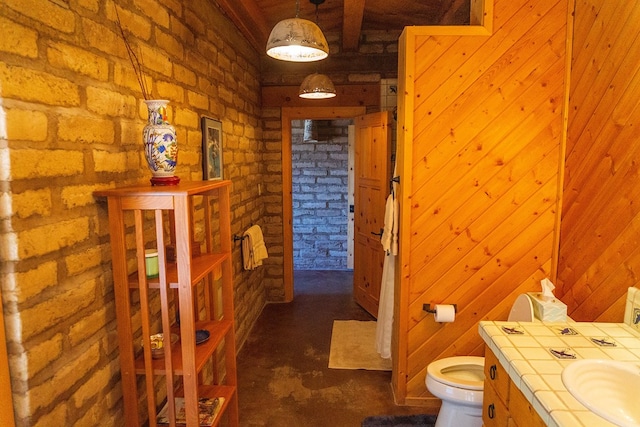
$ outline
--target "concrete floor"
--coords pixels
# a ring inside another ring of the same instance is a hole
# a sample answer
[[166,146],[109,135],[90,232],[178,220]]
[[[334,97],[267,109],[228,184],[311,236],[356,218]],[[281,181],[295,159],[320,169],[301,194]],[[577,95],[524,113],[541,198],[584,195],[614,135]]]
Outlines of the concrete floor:
[[334,320],[375,320],[352,300],[352,272],[338,271],[298,271],[295,275],[295,297],[291,304],[267,304],[238,356],[238,368],[240,423],[241,427],[359,427],[364,418],[374,415],[420,414],[422,408],[395,406],[391,390],[391,372],[332,369],[328,368],[331,333]]

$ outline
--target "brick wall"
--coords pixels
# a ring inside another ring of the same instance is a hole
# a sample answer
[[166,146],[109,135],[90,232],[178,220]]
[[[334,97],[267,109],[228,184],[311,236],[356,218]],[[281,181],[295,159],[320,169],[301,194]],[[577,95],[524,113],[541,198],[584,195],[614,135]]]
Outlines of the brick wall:
[[[169,98],[169,121],[176,126],[180,152],[177,173],[183,180],[201,179],[200,116],[206,115],[223,121],[225,177],[232,180],[232,232],[239,233],[253,223],[261,223],[265,207],[258,188],[264,174],[258,55],[211,3],[186,0],[3,0],[0,9],[0,165],[0,249],[2,294],[17,426],[123,426],[123,419],[106,203],[93,197],[94,190],[149,180],[141,145],[141,134],[147,115],[137,80],[115,24],[116,2],[124,28],[142,59],[152,98]],[[241,271],[239,249],[237,245],[234,252],[238,342],[242,343],[266,301],[262,280],[265,270]]]
[[305,134],[305,121],[297,120],[292,123],[292,167],[294,268],[302,270],[343,270],[347,268],[348,184],[348,126],[353,120],[313,120],[313,135]]

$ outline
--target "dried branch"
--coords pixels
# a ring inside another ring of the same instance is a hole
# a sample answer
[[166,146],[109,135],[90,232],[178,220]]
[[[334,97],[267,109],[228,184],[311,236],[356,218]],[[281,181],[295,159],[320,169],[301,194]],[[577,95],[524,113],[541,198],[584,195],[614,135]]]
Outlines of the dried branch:
[[131,45],[124,31],[120,18],[117,5],[114,2],[114,6],[116,14],[116,23],[119,29],[121,36],[123,40],[131,63],[135,74],[141,89],[144,99],[146,100],[150,99],[149,94],[144,77],[144,74],[142,70],[142,63],[131,46]]

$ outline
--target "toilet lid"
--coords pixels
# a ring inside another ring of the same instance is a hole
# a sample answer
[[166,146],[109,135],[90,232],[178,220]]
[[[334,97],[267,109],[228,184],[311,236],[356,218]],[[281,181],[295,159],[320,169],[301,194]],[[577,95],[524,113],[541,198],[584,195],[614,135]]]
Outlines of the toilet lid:
[[534,322],[534,312],[532,303],[530,298],[525,294],[520,294],[517,298],[513,305],[507,320],[511,321]]
[[457,356],[437,360],[429,364],[427,368],[427,374],[435,380],[453,387],[462,388],[470,390],[482,390],[484,386],[484,358],[475,356]]

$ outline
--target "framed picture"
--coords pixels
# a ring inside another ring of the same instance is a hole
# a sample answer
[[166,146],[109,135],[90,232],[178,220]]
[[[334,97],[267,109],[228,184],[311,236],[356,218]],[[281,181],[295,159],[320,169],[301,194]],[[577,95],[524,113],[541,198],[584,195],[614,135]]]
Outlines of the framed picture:
[[214,180],[223,179],[223,160],[222,155],[223,151],[222,130],[222,122],[206,117],[202,117],[201,123],[202,127],[203,177],[204,180]]

